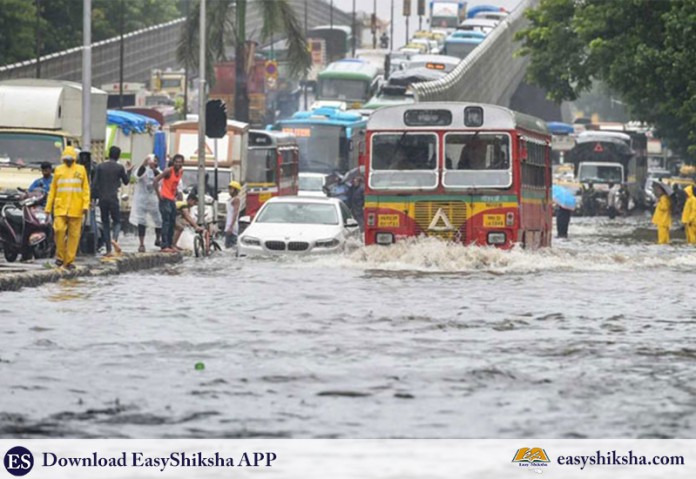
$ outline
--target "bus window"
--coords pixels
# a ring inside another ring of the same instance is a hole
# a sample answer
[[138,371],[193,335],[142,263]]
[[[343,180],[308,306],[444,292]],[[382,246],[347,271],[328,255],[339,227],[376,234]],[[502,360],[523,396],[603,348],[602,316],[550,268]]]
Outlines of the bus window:
[[297,158],[294,150],[286,149],[281,151],[282,162],[281,167],[281,179],[286,179],[295,177]]
[[435,188],[437,184],[437,166],[438,162],[437,145],[437,136],[433,133],[406,133],[396,134],[389,133],[372,135],[370,187],[378,189],[427,188]]
[[247,176],[248,183],[276,183],[276,153],[275,149],[260,149],[254,148],[248,150],[248,158],[247,163],[248,167]]
[[507,187],[511,185],[512,175],[510,167],[510,140],[508,135],[503,133],[495,134],[466,134],[452,133],[445,136],[445,164],[444,185],[450,187]]

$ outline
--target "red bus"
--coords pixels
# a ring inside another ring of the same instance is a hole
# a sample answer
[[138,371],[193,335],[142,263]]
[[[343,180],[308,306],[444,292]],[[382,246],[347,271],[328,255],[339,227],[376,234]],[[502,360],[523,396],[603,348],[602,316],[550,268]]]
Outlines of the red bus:
[[550,152],[551,136],[542,120],[495,105],[439,102],[388,107],[377,110],[368,120],[366,138],[365,243],[387,245],[406,238],[423,235],[438,237],[451,242],[509,248],[518,243],[531,248],[551,245],[552,210]]
[[299,148],[295,136],[291,134],[273,131],[250,130],[249,137],[247,168],[247,175],[246,214],[253,217],[265,201],[274,196],[297,195],[298,190]]

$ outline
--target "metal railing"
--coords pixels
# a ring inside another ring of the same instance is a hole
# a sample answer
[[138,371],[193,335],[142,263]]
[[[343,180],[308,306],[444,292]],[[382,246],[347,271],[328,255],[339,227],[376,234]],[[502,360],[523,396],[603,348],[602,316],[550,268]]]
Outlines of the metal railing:
[[449,74],[439,80],[415,84],[413,88],[417,101],[470,101],[509,106],[512,96],[524,77],[529,60],[527,57],[515,57],[514,52],[518,49],[518,45],[514,40],[515,33],[528,25],[528,21],[524,13],[526,9],[536,5],[538,0],[522,0],[515,10],[500,24]]

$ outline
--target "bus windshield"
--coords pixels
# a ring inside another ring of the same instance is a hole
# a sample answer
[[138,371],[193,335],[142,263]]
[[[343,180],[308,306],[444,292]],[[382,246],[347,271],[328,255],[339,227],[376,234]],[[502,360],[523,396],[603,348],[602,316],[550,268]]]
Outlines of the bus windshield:
[[318,98],[322,100],[338,100],[342,101],[351,100],[368,100],[369,85],[367,81],[360,80],[338,79],[332,78],[327,78],[319,80],[318,91]]
[[370,186],[375,189],[406,189],[435,188],[437,184],[437,166],[438,162],[437,145],[437,135],[433,133],[386,133],[372,135]]
[[300,150],[299,172],[311,172],[328,174],[338,171],[343,173],[352,168],[349,159],[349,142],[346,137],[345,128],[338,125],[326,125],[312,124],[302,125],[294,123],[283,127],[283,132],[294,134]]
[[247,171],[247,182],[252,183],[276,183],[276,176],[277,157],[275,149],[263,148],[249,148],[248,152]]
[[464,59],[468,55],[479,45],[477,44],[463,43],[451,42],[447,42],[445,48],[446,53],[448,56],[452,56]]
[[450,133],[445,136],[445,170],[443,181],[444,187],[509,187],[512,182],[512,174],[510,162],[510,140],[508,135],[504,133]]
[[60,157],[63,146],[63,138],[59,136],[43,134],[23,133],[0,132],[0,165],[4,162],[28,166],[36,166],[45,161],[52,163],[55,166],[61,163]]
[[620,183],[623,181],[622,174],[622,169],[620,165],[590,165],[581,163],[579,167],[579,181],[582,182],[607,183],[611,182],[616,183]]
[[456,16],[432,16],[431,22],[432,28],[437,28],[450,29],[457,28],[459,25],[460,19]]

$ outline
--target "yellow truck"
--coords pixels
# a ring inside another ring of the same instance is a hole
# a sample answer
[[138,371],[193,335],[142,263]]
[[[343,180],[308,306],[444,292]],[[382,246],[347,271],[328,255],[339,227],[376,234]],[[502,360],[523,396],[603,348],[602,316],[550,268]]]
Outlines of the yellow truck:
[[[82,132],[82,85],[65,81],[28,79],[0,81],[0,190],[13,190],[19,187],[28,188],[33,181],[41,176],[40,164],[46,161],[56,166],[61,162],[60,156],[64,146],[71,145],[80,148]],[[93,162],[101,162],[104,157],[104,144],[106,128],[107,93],[92,87],[91,92],[91,149]]]

